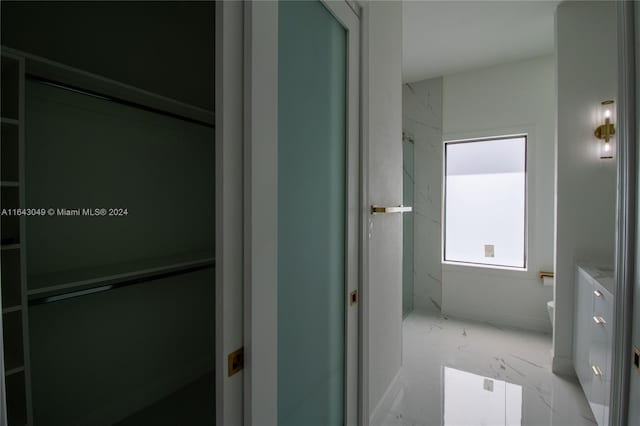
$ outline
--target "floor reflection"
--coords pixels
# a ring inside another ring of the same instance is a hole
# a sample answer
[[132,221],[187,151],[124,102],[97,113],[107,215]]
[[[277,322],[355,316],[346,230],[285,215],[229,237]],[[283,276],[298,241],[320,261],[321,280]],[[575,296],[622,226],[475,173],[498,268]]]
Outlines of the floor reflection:
[[488,323],[473,322],[453,319],[432,311],[414,311],[405,320],[403,326],[403,354],[402,367],[385,397],[378,405],[371,422],[371,426],[495,426],[512,425],[535,426],[597,426],[582,390],[574,378],[554,375],[551,371],[551,338],[549,334],[509,329]]
[[523,390],[522,386],[448,367],[444,367],[444,426],[469,425],[473,424],[514,426],[522,424],[522,406]]

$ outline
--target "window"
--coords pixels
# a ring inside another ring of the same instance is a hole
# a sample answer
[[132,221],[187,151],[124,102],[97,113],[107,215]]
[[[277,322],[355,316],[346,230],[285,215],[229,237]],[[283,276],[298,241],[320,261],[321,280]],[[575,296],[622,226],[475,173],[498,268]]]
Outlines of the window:
[[473,140],[445,142],[445,187],[444,262],[450,262],[487,265],[526,269],[526,135],[519,135]]

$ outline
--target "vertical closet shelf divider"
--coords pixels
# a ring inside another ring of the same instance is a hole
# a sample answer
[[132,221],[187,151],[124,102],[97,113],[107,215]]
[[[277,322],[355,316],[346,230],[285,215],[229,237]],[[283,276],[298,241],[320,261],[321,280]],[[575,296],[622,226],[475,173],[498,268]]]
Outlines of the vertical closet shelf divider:
[[[3,393],[5,399],[2,403],[2,413],[9,425],[33,425],[31,401],[31,373],[29,361],[28,312],[26,261],[26,223],[25,216],[3,215],[0,226],[2,272],[0,282],[2,290],[3,365],[2,378]],[[2,209],[12,209],[25,208],[24,167],[24,137],[25,61],[23,57],[8,52],[3,48],[0,64],[1,68],[1,95],[0,122],[2,129],[0,141],[1,155],[1,167],[0,190]]]

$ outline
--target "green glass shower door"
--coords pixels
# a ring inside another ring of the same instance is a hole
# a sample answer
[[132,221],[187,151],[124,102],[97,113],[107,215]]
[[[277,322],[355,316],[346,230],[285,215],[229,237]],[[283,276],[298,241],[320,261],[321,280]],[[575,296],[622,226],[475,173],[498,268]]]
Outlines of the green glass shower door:
[[[414,212],[404,213],[403,215],[403,318],[407,316],[413,311],[414,305],[414,221]],[[403,133],[403,205],[408,206],[414,206],[414,178],[415,174],[414,159],[414,143],[412,138],[405,138]]]
[[347,32],[320,1],[280,1],[279,6],[278,65],[278,373],[278,425],[283,426],[338,426],[344,424],[345,369],[345,287],[347,110]]

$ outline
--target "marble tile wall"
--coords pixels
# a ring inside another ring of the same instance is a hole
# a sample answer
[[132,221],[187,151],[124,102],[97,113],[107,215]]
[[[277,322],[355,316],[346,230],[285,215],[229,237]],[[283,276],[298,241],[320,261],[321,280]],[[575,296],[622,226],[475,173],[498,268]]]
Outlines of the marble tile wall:
[[441,238],[442,172],[443,148],[442,133],[442,95],[443,79],[439,77],[414,83],[408,83],[403,86],[403,130],[406,137],[414,141],[414,263],[413,273],[414,305],[415,309],[441,309],[442,297]]

